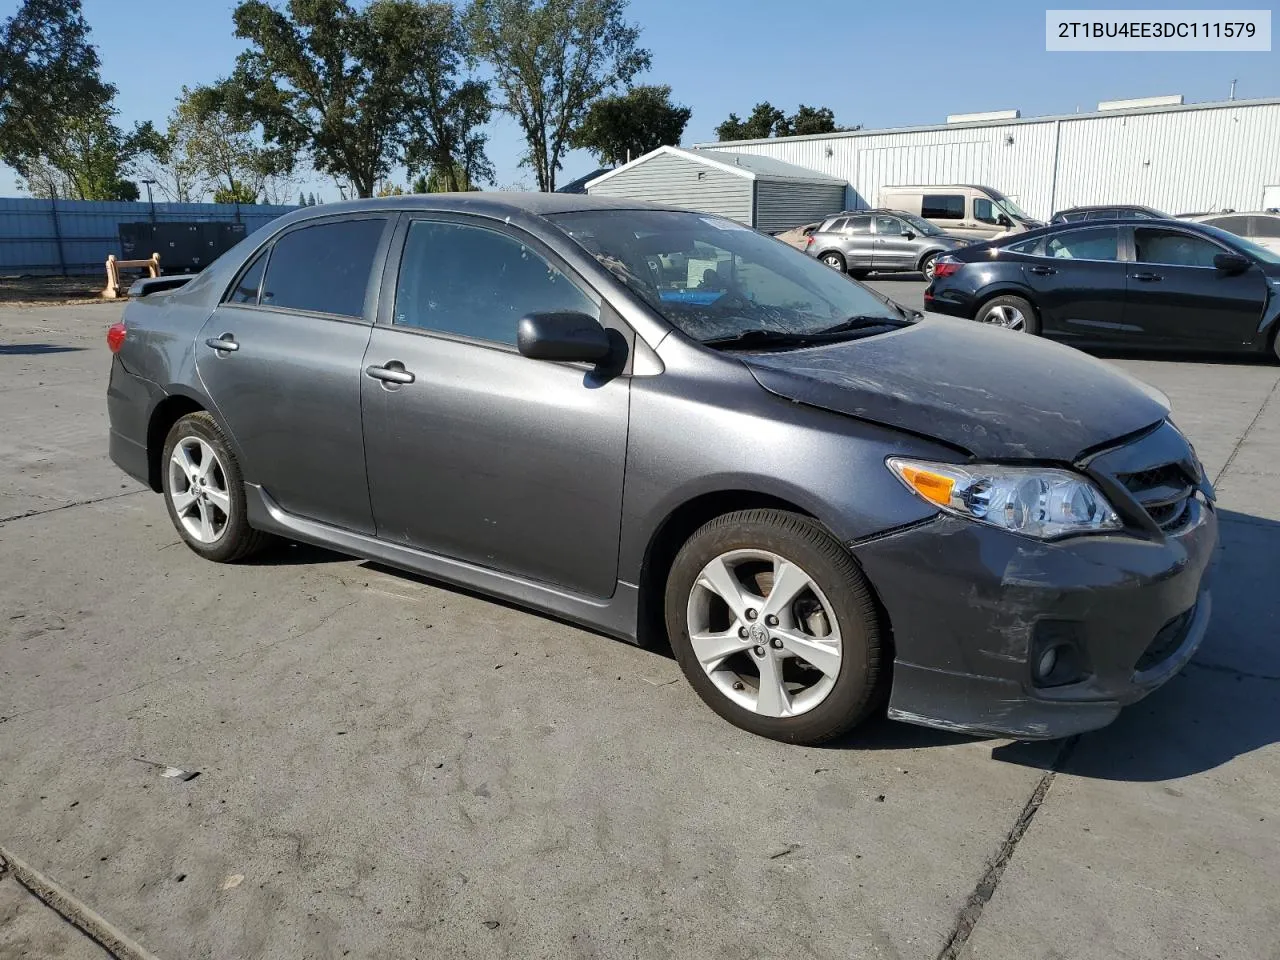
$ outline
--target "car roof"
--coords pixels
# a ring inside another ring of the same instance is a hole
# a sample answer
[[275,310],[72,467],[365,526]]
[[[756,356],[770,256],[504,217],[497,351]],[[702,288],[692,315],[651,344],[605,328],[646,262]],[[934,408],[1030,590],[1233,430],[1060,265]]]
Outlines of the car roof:
[[583,211],[648,210],[672,210],[677,208],[649,202],[579,194],[503,191],[488,192],[474,191],[461,193],[416,194],[348,200],[308,207],[287,215],[291,222],[343,214],[410,211],[429,211],[479,214],[494,217],[522,214],[541,216]]
[[1055,216],[1069,213],[1086,211],[1115,209],[1134,210],[1155,211],[1155,208],[1146,205],[1136,204],[1114,203],[1116,204],[1104,204],[1073,206],[1056,212]]

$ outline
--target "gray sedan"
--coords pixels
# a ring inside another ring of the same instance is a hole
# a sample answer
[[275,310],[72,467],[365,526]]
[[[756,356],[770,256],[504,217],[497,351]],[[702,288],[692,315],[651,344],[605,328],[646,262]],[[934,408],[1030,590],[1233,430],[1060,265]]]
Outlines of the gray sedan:
[[[975,325],[921,318],[776,241],[725,219],[618,200],[556,194],[468,194],[362,200],[299,210],[256,232],[198,276],[139,281],[121,322],[108,331],[110,456],[163,496],[175,529],[193,552],[213,562],[242,561],[278,537],[323,545],[524,604],[633,642],[669,643],[694,690],[725,719],[763,736],[812,745],[842,734],[881,706],[907,722],[1035,739],[1094,729],[1178,672],[1203,638],[1211,606],[1204,576],[1217,541],[1212,489],[1159,394],[1072,349]],[[446,636],[435,636],[454,657],[469,655]]]
[[920,217],[894,210],[868,210],[840,214],[826,219],[808,238],[804,251],[831,267],[859,278],[871,272],[919,271],[929,280],[933,280],[935,263],[939,256],[959,249],[973,242],[969,239],[950,235]]

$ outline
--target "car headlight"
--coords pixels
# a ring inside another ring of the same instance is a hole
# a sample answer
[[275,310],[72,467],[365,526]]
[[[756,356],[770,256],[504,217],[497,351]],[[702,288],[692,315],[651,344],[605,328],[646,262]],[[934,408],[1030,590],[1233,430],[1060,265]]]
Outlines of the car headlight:
[[1018,467],[999,465],[962,465],[894,458],[887,459],[887,465],[909,490],[949,513],[1034,538],[1046,540],[1069,535],[1121,529],[1123,525],[1115,511],[1095,485],[1086,478],[1070,471],[1045,467]]

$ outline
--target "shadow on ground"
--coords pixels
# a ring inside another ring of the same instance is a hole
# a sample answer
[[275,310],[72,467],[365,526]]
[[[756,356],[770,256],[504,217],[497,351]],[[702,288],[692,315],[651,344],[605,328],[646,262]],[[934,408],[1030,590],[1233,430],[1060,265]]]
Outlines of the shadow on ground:
[[41,355],[83,351],[86,348],[42,343],[32,343],[28,344],[0,344],[0,356],[29,355]]

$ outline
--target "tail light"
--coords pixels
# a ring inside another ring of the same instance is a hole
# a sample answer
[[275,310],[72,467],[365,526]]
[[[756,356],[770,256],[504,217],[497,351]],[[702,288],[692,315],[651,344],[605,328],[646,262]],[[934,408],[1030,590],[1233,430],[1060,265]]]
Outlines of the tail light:
[[110,350],[113,354],[118,353],[125,341],[127,334],[127,328],[122,322],[118,322],[109,326],[106,336],[107,343]]
[[812,234],[811,234],[806,237],[806,248],[810,247],[815,243],[814,238]]
[[955,274],[964,264],[959,261],[945,257],[939,259],[935,262],[934,269],[934,280]]

